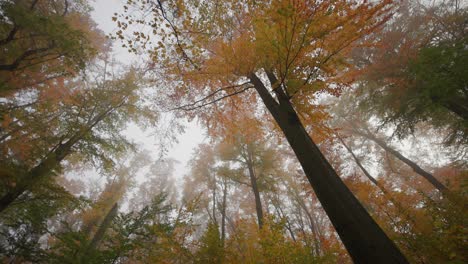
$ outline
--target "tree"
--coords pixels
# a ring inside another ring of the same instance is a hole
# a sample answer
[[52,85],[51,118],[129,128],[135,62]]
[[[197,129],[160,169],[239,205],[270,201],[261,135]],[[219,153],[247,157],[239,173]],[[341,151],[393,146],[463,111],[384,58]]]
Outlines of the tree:
[[[81,219],[81,232],[85,234],[89,239],[90,241],[81,254],[81,257],[85,257],[87,253],[96,250],[112,220],[117,216],[119,202],[122,203],[125,195],[129,190],[134,180],[135,175],[137,175],[139,171],[147,165],[148,160],[143,153],[138,153],[132,157],[127,162],[123,159],[118,160],[118,164],[106,173],[108,177],[107,183],[97,199],[87,211],[83,212]],[[154,196],[154,192],[150,201],[141,207],[142,208],[150,205]]]
[[[456,207],[465,199],[464,195],[459,196],[464,188],[458,185],[459,178],[466,170],[464,162],[459,162],[459,157],[463,157],[463,151],[458,152],[457,148],[448,148],[442,144],[442,137],[439,130],[432,129],[429,125],[418,126],[413,137],[400,141],[391,136],[395,129],[393,124],[382,125],[380,118],[372,113],[359,108],[359,102],[352,91],[341,96],[339,100],[331,101],[333,118],[334,122],[332,126],[337,128],[335,138],[330,139],[331,152],[342,165],[334,166],[340,169],[340,173],[346,180],[347,184],[359,198],[371,214],[405,253],[412,263],[423,263],[428,261],[445,262],[455,261],[458,242],[446,232],[439,229],[433,220],[448,212],[444,208],[449,204]],[[421,167],[430,167],[431,171],[424,171],[439,181],[444,183],[449,192],[440,193],[426,178],[421,176]],[[443,221],[456,230],[454,222],[458,217],[446,215]],[[340,145],[343,145],[355,161],[356,165],[346,160],[348,156]],[[440,208],[439,214],[432,211],[436,203]],[[379,144],[368,137],[380,140]],[[436,233],[438,238],[431,237]],[[460,233],[464,231],[458,230],[454,232]],[[435,218],[430,217],[431,213]]]
[[[380,191],[375,186],[356,177],[347,177],[347,183],[364,203],[373,213],[373,215],[404,251],[412,263],[441,262],[439,263],[463,262],[464,254],[458,251],[464,243],[458,240],[459,236],[455,235],[465,233],[466,225],[461,222],[464,215],[462,202],[465,198],[460,194],[464,191],[455,185],[451,186],[452,191],[459,194],[452,200],[430,197],[420,191],[414,191],[410,186],[417,186],[418,177],[408,178],[409,184],[396,182],[386,174],[391,172],[387,171],[379,179],[380,184],[384,185],[389,195],[379,195]],[[458,180],[461,175],[456,173],[451,177]],[[399,205],[389,201],[388,196],[392,197]],[[460,213],[453,214],[456,210]]]
[[[264,215],[262,205],[261,197],[262,185],[265,185],[266,178],[271,176],[278,168],[279,162],[276,161],[274,156],[273,149],[265,147],[266,143],[265,141],[250,141],[248,136],[241,134],[233,135],[234,142],[226,141],[218,145],[220,160],[226,162],[230,162],[232,166],[240,165],[239,169],[231,169],[231,173],[228,172],[225,177],[227,177],[235,182],[249,186],[254,194],[255,204],[258,224],[260,229],[262,228]],[[249,180],[247,183],[243,179],[246,175]]]
[[373,36],[386,44],[369,48],[364,48],[359,55],[361,64],[371,64],[363,70],[359,78],[361,87],[359,91],[363,99],[361,105],[367,109],[379,115],[385,123],[390,123],[397,126],[397,135],[402,138],[414,132],[416,125],[426,122],[431,124],[437,128],[450,131],[445,143],[465,144],[467,137],[467,114],[468,96],[466,90],[467,75],[466,64],[467,52],[465,48],[467,42],[465,25],[468,14],[466,5],[462,5],[457,1],[438,1],[431,6],[417,1],[409,1],[402,5],[395,19],[380,32]]
[[108,229],[111,224],[112,220],[116,217],[118,210],[118,203],[115,203],[106,215],[100,224],[94,235],[91,240],[86,247],[82,256],[81,257],[82,260],[88,258],[89,253],[90,254],[97,249],[103,238],[107,229]]
[[218,263],[222,263],[223,257],[223,247],[220,238],[219,230],[218,226],[212,223],[209,223],[203,236],[200,240],[200,247],[197,253],[197,258],[195,263],[208,263],[213,264]]
[[390,153],[409,166],[413,169],[413,171],[417,173],[423,177],[433,185],[437,189],[442,193],[446,193],[449,191],[447,187],[440,182],[435,176],[428,172],[396,150],[392,148],[388,145],[383,140],[376,137],[367,127],[362,130],[357,130],[359,129],[352,130],[357,134],[371,140],[381,147],[386,151]]
[[217,217],[217,208],[219,205],[219,200],[217,192],[219,179],[218,178],[216,165],[217,159],[215,151],[205,144],[200,144],[195,152],[190,162],[191,165],[190,178],[186,180],[184,188],[184,199],[189,201],[195,199],[199,196],[199,198],[203,204],[211,222],[218,226]]
[[[152,26],[155,33],[162,34],[166,44],[161,42],[151,53],[155,62],[164,64],[169,77],[183,78],[183,84],[179,81],[172,98],[191,103],[178,108],[188,110],[193,109],[200,112],[200,116],[207,115],[200,107],[215,103],[227,97],[228,101],[211,107],[209,111],[222,111],[224,105],[231,103],[244,106],[248,108],[257,103],[257,96],[244,93],[253,88],[284,134],[300,162],[309,181],[354,261],[361,263],[373,262],[386,263],[407,263],[404,257],[343,183],[305,130],[302,122],[310,121],[314,108],[311,102],[319,92],[338,93],[343,74],[349,66],[345,56],[357,39],[363,38],[387,19],[392,4],[388,1],[374,3],[354,3],[347,1],[326,2],[292,1],[224,1],[215,3],[171,1],[151,3],[131,2],[154,14],[149,21],[143,20],[143,24]],[[119,16],[124,20],[128,15],[128,22],[141,21],[141,17],[136,18],[127,13]],[[138,31],[137,43],[142,38],[144,43],[149,39],[149,35]],[[129,24],[118,21],[124,30]],[[118,37],[125,38],[123,31],[118,31]],[[168,31],[157,25],[167,25]],[[243,93],[243,98],[233,96]]]
[[[144,176],[144,180],[143,183],[139,184],[137,191],[133,193],[129,200],[130,208],[140,209],[151,204],[155,193],[163,193],[167,195],[166,199],[168,203],[173,204],[177,201],[174,171],[174,167],[177,161],[166,157],[165,159],[157,160],[150,165],[149,170]],[[149,153],[145,153],[138,159],[149,159]]]
[[66,79],[79,73],[99,52],[104,50],[106,42],[102,33],[98,30],[88,14],[90,9],[86,1],[50,0],[31,0],[13,1],[7,0],[0,4],[1,15],[0,30],[0,92],[2,96],[11,94],[19,90],[30,88],[41,89],[53,88],[58,83],[63,83]]
[[[124,261],[148,262],[161,261],[170,261],[169,255],[174,258],[171,254],[176,254],[176,243],[170,240],[175,240],[177,235],[175,230],[186,220],[181,214],[174,219],[169,216],[176,213],[173,207],[166,204],[166,196],[163,194],[155,194],[151,203],[140,210],[128,212],[117,212],[115,204],[105,216],[95,235],[90,237],[85,234],[82,230],[75,230],[70,226],[55,234],[56,241],[49,250],[47,256],[47,263],[75,263],[79,257],[81,262],[92,263],[112,263]],[[182,255],[178,255],[179,259],[182,259]]]
[[39,263],[47,259],[47,249],[43,247],[44,239],[55,232],[54,227],[58,227],[53,223],[58,223],[63,220],[63,216],[74,210],[82,207],[86,204],[83,199],[74,196],[69,193],[61,186],[54,182],[50,182],[45,184],[36,185],[32,191],[35,196],[31,198],[25,197],[17,201],[17,205],[9,210],[9,214],[0,214],[0,259],[11,263],[32,262]]
[[[35,127],[28,128],[25,138],[21,136],[15,140],[24,140],[31,137],[38,140],[37,152],[27,156],[26,162],[14,156],[8,160],[7,173],[13,176],[13,183],[5,188],[0,199],[0,212],[5,210],[20,196],[28,191],[43,178],[50,178],[59,167],[63,160],[79,148],[83,158],[100,163],[104,168],[112,163],[111,154],[127,149],[131,146],[121,135],[121,129],[131,119],[144,124],[154,124],[158,114],[149,111],[147,106],[140,106],[139,87],[136,71],[132,70],[124,74],[119,78],[109,80],[97,78],[97,82],[81,83],[82,85],[70,102],[63,102],[53,108],[58,114],[57,127],[48,127],[49,124],[42,124],[42,128],[47,132],[49,137],[37,137]],[[9,138],[4,144],[16,138]],[[34,109],[39,112],[42,109]]]
[[[433,174],[422,168],[417,163],[406,156],[388,143],[384,136],[378,134],[378,128],[374,130],[369,122],[364,120],[367,119],[376,118],[371,113],[363,114],[354,106],[354,97],[349,93],[342,96],[342,100],[334,106],[335,121],[335,126],[338,126],[341,131],[357,136],[362,137],[374,143],[390,154],[394,156],[399,160],[409,166],[413,171],[421,176],[431,184],[436,189],[443,193],[448,194],[449,191],[447,187],[438,180]],[[359,159],[354,155],[352,150],[347,146],[339,134],[340,133],[335,132],[335,136],[351,154],[358,165],[363,171],[366,176],[375,184],[378,184],[372,178],[361,165]],[[385,129],[392,130],[392,127],[380,127],[380,130],[385,131]]]

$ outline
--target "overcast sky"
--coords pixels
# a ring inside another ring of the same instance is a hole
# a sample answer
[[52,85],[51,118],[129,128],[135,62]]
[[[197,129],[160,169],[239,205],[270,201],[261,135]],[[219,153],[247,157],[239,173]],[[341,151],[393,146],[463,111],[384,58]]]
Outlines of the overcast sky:
[[[186,166],[193,152],[193,149],[205,139],[204,133],[200,126],[194,122],[190,123],[186,123],[186,133],[182,134],[178,136],[178,143],[170,147],[167,156],[168,158],[172,158],[178,161],[176,168],[175,175],[179,180],[188,171]],[[117,27],[115,23],[111,19],[114,13],[119,13],[122,9],[124,0],[95,0],[91,2],[94,9],[92,16],[99,27],[102,30],[107,34],[115,31]],[[155,159],[159,156],[157,141],[152,135],[152,131],[143,132],[136,125],[128,128],[128,133],[132,139],[139,143],[152,153]],[[138,60],[138,57],[130,54],[117,43],[113,48],[115,59],[121,62],[130,63],[133,61]]]

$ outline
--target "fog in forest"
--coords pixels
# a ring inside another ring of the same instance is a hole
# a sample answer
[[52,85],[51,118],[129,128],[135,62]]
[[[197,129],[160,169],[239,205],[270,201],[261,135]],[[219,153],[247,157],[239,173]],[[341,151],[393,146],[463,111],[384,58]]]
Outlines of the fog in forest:
[[0,255],[1,263],[433,263],[468,263],[467,241],[468,117],[468,4],[463,1],[379,0],[375,1],[253,0],[4,0],[0,2]]

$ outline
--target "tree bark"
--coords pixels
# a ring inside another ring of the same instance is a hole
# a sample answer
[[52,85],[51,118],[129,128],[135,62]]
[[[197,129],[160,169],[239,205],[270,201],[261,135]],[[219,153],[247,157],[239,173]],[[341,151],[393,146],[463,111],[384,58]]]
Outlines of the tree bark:
[[260,194],[257,183],[257,179],[255,173],[255,169],[254,171],[252,156],[250,151],[248,151],[247,156],[247,165],[249,173],[249,176],[253,193],[254,193],[256,209],[257,218],[259,227],[259,229],[262,229],[263,225],[263,212]]
[[269,111],[281,129],[301,164],[308,179],[323,207],[354,262],[359,263],[409,263],[400,251],[371,217],[342,181],[307,133],[289,99],[279,88],[277,80],[272,75],[267,73],[274,91],[278,94],[277,102],[259,78],[254,73],[248,77]]

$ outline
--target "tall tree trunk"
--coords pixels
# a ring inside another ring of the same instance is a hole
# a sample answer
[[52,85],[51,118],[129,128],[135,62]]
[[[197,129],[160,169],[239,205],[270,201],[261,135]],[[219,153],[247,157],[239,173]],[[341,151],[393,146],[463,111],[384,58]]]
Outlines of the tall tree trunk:
[[117,201],[106,215],[99,227],[95,233],[92,239],[86,248],[83,255],[82,256],[81,255],[82,259],[87,257],[86,256],[97,249],[104,236],[106,231],[117,214],[118,210],[118,204]]
[[413,223],[414,225],[414,220],[406,211],[400,203],[395,199],[392,196],[385,187],[374,178],[364,167],[352,150],[344,141],[338,134],[336,134],[337,138],[341,141],[342,144],[352,156],[358,166],[367,178],[380,190],[383,194],[398,210],[404,216],[406,220]]
[[314,243],[314,249],[316,256],[320,256],[321,254],[322,245],[321,240],[321,236],[318,231],[316,222],[315,218],[309,211],[306,205],[302,199],[297,195],[295,196],[296,200],[304,211],[309,221],[309,226],[312,232]]
[[276,121],[296,155],[312,187],[354,262],[359,263],[409,263],[399,250],[372,218],[342,181],[312,140],[304,128],[295,110],[291,104],[286,94],[277,88],[280,88],[277,80],[270,72],[268,76],[274,90],[278,96],[278,103],[273,97],[259,78],[255,74],[251,74],[249,78],[265,105]]
[[276,195],[277,194],[272,194],[275,195],[271,198],[272,202],[273,205],[277,215],[278,215],[279,219],[285,219],[286,223],[286,225],[285,225],[290,234],[290,235],[294,242],[296,242],[296,238],[294,232],[293,233],[291,222],[289,221],[289,217],[285,214],[281,207],[279,199]]
[[358,134],[373,141],[374,142],[386,151],[390,153],[403,162],[413,169],[412,170],[423,177],[432,184],[435,188],[444,193],[449,191],[447,187],[437,180],[437,178],[430,173],[426,171],[414,162],[407,158],[399,152],[389,146],[382,140],[378,138],[369,131],[364,132],[353,130]]
[[262,206],[261,199],[257,183],[257,179],[255,173],[255,171],[253,165],[253,159],[250,150],[249,150],[247,154],[248,158],[247,159],[247,165],[249,173],[249,176],[253,193],[254,193],[256,209],[257,218],[259,227],[259,229],[262,229],[263,225],[263,211]]
[[216,180],[215,175],[213,179],[212,196],[212,208],[213,220],[214,224],[218,227],[218,224],[216,216]]
[[227,181],[225,178],[223,181],[223,191],[222,204],[222,208],[221,215],[222,213],[221,226],[221,242],[224,249],[225,238],[226,236],[226,212],[227,194]]

